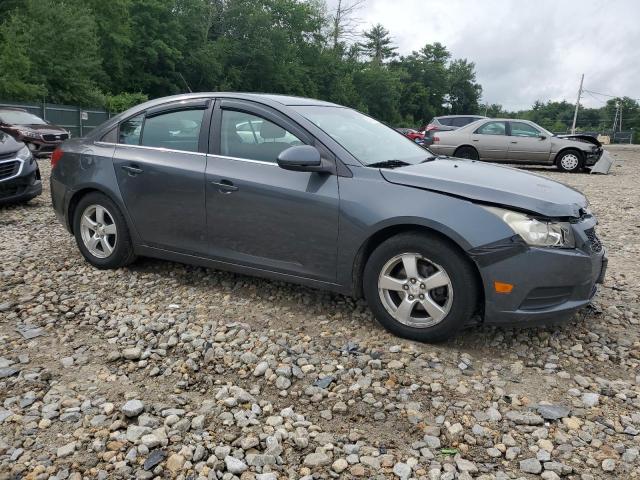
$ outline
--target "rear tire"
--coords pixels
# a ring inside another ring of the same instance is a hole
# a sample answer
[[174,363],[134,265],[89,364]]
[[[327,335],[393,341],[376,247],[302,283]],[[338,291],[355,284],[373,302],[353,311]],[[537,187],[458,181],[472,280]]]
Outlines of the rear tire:
[[457,148],[453,155],[454,157],[475,160],[479,160],[479,155],[476,149],[470,146],[462,146]]
[[[467,323],[476,308],[478,300],[478,285],[473,269],[468,260],[451,244],[435,235],[422,233],[405,233],[393,237],[380,244],[370,256],[364,270],[363,286],[365,297],[372,312],[381,325],[397,336],[423,342],[439,342],[452,337]],[[416,260],[414,269],[412,258]]]
[[107,196],[99,192],[92,192],[82,197],[77,204],[74,212],[73,229],[76,242],[82,254],[89,263],[99,269],[113,269],[125,266],[133,262],[136,258],[125,218],[116,204]]
[[561,171],[571,173],[576,173],[582,171],[584,166],[584,155],[578,150],[573,149],[569,149],[561,152],[558,156],[556,162],[557,168]]

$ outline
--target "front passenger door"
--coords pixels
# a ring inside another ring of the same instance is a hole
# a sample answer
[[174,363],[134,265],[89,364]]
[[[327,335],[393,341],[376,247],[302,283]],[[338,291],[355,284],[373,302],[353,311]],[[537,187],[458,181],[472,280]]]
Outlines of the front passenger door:
[[305,131],[278,112],[254,102],[222,99],[214,114],[212,124],[213,140],[212,153],[208,156],[206,174],[206,208],[211,257],[249,267],[335,283],[336,277],[339,197],[337,176],[329,173],[316,173],[284,170],[277,165],[278,154],[291,146],[309,144],[316,146],[327,159],[331,155]]
[[550,163],[551,140],[539,130],[529,123],[514,121],[510,121],[510,140],[508,156],[509,160],[515,162],[546,163]]

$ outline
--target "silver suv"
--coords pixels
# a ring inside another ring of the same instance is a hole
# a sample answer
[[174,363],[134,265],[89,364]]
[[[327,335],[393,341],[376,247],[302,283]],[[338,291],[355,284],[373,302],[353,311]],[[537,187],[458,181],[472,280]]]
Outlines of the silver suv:
[[433,142],[433,133],[440,131],[450,131],[467,125],[478,120],[483,119],[488,117],[476,115],[449,115],[445,116],[434,117],[423,129],[425,135],[424,138],[424,146],[430,146]]

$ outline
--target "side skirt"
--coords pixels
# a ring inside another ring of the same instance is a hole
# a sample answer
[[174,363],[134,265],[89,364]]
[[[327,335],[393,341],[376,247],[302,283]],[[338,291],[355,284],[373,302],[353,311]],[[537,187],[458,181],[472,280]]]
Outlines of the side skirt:
[[205,267],[218,270],[226,271],[273,280],[277,280],[306,286],[317,289],[330,291],[350,296],[352,292],[349,288],[338,284],[266,270],[198,256],[175,252],[154,247],[144,246],[137,245],[135,249],[136,255],[149,257],[181,263]]

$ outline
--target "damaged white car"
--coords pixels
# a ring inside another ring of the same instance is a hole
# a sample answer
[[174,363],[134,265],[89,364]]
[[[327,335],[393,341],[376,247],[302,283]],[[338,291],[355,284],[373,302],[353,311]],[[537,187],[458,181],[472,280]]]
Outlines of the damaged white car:
[[462,158],[496,162],[549,165],[555,165],[559,169],[566,172],[577,172],[588,169],[593,173],[608,173],[613,161],[596,138],[586,135],[555,135],[531,121],[510,119],[484,119],[469,124],[456,130],[439,132],[433,137],[433,144],[429,147],[434,153]]

